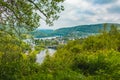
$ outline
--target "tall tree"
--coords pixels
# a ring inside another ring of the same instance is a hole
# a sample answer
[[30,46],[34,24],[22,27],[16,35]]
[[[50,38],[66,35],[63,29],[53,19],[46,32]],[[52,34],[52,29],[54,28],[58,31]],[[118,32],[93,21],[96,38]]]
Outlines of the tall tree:
[[2,24],[2,28],[0,26],[0,30],[1,29],[4,29],[3,25],[9,25],[9,29],[7,26],[7,30],[10,31],[14,29],[16,32],[20,32],[18,31],[19,29],[17,28],[22,28],[22,27],[29,30],[32,30],[38,27],[39,25],[40,27],[40,21],[43,20],[49,25],[53,25],[53,21],[57,20],[59,17],[58,13],[59,13],[64,10],[64,6],[63,8],[62,3],[64,0],[0,0],[0,24]]

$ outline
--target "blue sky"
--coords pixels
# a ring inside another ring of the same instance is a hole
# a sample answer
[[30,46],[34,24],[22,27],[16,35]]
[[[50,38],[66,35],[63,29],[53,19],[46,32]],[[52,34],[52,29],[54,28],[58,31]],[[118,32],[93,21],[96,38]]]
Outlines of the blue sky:
[[79,25],[90,24],[105,23],[105,22],[112,23],[120,23],[120,0],[65,0],[65,2],[63,4],[65,8],[65,10],[60,14],[60,18],[56,21],[54,22],[54,26],[48,27],[50,26],[47,26],[43,21],[41,24],[40,28],[43,29],[55,29],[65,27],[69,27]]

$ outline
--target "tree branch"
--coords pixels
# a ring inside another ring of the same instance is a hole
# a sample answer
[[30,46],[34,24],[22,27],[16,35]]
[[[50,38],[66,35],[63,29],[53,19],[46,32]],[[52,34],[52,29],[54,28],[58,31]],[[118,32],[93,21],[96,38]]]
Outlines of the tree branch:
[[47,16],[36,4],[31,0],[27,0],[34,5],[47,19]]

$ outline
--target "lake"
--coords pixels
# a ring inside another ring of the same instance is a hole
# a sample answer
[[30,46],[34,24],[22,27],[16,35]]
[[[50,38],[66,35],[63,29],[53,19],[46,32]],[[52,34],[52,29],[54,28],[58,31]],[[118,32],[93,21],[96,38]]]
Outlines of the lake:
[[37,54],[36,58],[36,62],[41,63],[42,63],[45,58],[47,53],[51,56],[57,51],[54,49],[48,49],[50,48],[43,50],[38,54]]
[[61,37],[59,36],[52,36],[50,37],[44,37],[38,38],[34,38],[34,40],[50,40],[55,39]]

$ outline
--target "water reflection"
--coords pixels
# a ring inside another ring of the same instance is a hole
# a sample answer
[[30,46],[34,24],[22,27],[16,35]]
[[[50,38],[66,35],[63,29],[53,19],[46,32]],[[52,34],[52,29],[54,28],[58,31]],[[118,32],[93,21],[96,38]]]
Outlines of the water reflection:
[[55,53],[56,50],[54,49],[44,49],[46,50],[42,50],[38,55],[37,53],[36,62],[41,63],[42,63],[47,53],[51,56]]

